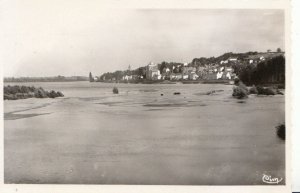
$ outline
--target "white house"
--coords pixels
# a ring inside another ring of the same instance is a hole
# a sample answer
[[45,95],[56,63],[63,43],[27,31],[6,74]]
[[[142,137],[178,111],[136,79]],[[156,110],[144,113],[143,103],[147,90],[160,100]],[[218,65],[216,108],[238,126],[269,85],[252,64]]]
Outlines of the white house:
[[225,70],[227,72],[233,72],[233,68],[229,67],[226,67]]
[[154,80],[160,80],[161,79],[161,75],[159,70],[153,70],[151,73],[151,79]]
[[172,73],[170,76],[170,79],[173,80],[179,80],[183,78],[182,74],[176,74]]
[[130,75],[125,75],[124,77],[123,75],[123,80],[128,80],[126,81],[131,80],[132,80],[132,75],[128,76]]
[[229,71],[228,73],[227,71],[226,78],[231,79],[231,75]]
[[189,79],[193,80],[197,80],[198,76],[199,77],[195,72],[191,72],[189,75]]
[[237,58],[229,58],[228,60],[234,62],[232,61],[237,61]]
[[221,79],[223,75],[223,72],[218,72],[217,75],[217,79]]
[[147,65],[146,68],[146,79],[151,80],[156,80],[161,78],[160,72],[156,63],[155,65],[153,62],[149,62],[151,63]]
[[182,78],[184,80],[188,80],[189,76],[190,75],[183,75]]

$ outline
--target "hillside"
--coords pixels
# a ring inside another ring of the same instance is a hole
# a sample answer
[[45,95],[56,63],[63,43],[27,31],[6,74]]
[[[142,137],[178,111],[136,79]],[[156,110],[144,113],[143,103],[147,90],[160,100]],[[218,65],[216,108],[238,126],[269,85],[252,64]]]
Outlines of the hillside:
[[[190,62],[186,64],[175,62],[168,62],[164,61],[156,65],[162,75],[165,69],[168,69],[172,71],[172,73],[182,73],[185,66],[190,67],[194,67],[198,69],[200,67],[205,68],[209,68],[212,66],[218,67],[219,66],[223,66],[232,67],[235,73],[239,76],[246,66],[251,63],[251,66],[255,67],[258,63],[269,60],[276,57],[280,56],[284,56],[284,52],[257,52],[235,53],[231,52],[221,55],[217,57],[205,57],[195,58]],[[129,75],[134,76],[141,77],[145,78],[146,72],[146,65],[133,70],[123,70],[125,71],[118,70],[114,72],[108,72],[103,74],[97,78],[99,81],[112,80],[116,81],[121,80],[123,76]]]

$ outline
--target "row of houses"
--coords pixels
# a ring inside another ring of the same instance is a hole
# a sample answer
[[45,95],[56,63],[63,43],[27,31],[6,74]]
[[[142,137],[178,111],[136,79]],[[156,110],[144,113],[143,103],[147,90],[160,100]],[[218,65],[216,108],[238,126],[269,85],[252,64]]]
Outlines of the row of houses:
[[[221,64],[227,61],[221,61],[220,65],[218,64],[212,64],[196,67],[188,66],[187,63],[180,65],[175,66],[171,69],[166,67],[160,71],[158,64],[151,62],[146,66],[145,73],[144,75],[132,75],[129,73],[122,76],[121,80],[124,81],[138,80],[142,79],[153,80],[195,80],[201,79],[210,80],[227,79],[231,80],[231,79],[235,78],[234,70],[230,67],[227,67]],[[99,77],[94,77],[97,82]],[[116,80],[116,78],[112,77],[112,81]],[[107,77],[102,77],[104,81]],[[180,73],[176,69],[180,69]],[[130,70],[127,71],[130,72]]]
[[170,65],[162,69],[161,70],[161,66],[155,63],[151,62],[146,66],[142,67],[142,71],[138,72],[132,72],[130,64],[127,70],[118,75],[113,73],[107,74],[101,77],[93,77],[95,81],[106,81],[104,80],[113,81],[125,81],[146,79],[149,80],[199,80],[199,79],[203,80],[234,79],[236,75],[232,66],[237,66],[234,64],[243,64],[241,65],[251,64],[256,65],[261,62],[282,55],[284,56],[284,52],[265,52],[261,53],[250,54],[246,56],[244,55],[237,57],[230,57],[225,60],[212,60],[213,62],[207,60],[201,61],[196,61],[190,64],[186,63],[182,64],[172,64],[171,68]]
[[158,67],[158,65],[152,62],[146,66],[146,79],[149,80],[190,80],[207,79],[211,79],[215,80],[220,79],[233,79],[235,76],[233,69],[231,67],[227,67],[216,65],[210,65],[197,67],[190,67],[186,65],[183,65],[181,72],[182,73],[174,73],[173,71],[175,67],[172,69],[167,68],[167,67],[163,69],[161,73]]

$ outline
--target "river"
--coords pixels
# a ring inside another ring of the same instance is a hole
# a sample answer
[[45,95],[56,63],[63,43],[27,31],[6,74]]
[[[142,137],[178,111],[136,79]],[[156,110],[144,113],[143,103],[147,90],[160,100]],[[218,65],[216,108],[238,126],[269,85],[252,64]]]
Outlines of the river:
[[[285,107],[284,96],[280,95],[272,96],[257,96],[251,95],[248,99],[240,100],[232,98],[232,85],[210,84],[174,84],[162,85],[92,83],[86,82],[71,82],[57,83],[22,83],[22,85],[40,86],[47,90],[57,90],[62,92],[66,97],[51,99],[38,99],[34,98],[14,101],[4,101],[4,183],[100,184],[211,185],[257,185],[264,184],[262,178],[264,174],[284,178],[280,184],[285,184],[285,142],[277,137],[275,127],[285,121]],[[116,85],[119,89],[119,94],[112,94],[112,87]],[[204,94],[212,90],[221,90],[211,95]],[[174,95],[173,92],[180,92],[180,95]],[[16,83],[5,83],[12,85]]]

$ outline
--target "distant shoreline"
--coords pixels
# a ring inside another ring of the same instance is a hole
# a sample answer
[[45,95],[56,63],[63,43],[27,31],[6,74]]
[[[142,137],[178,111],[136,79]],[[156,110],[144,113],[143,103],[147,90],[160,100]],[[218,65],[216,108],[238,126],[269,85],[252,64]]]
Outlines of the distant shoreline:
[[41,77],[4,77],[4,83],[7,82],[66,82],[83,81],[88,81],[88,77],[82,76],[69,76],[71,77],[65,76],[60,76],[61,75],[57,76]]
[[[4,81],[4,84],[19,85],[23,83],[51,83],[57,82],[55,83],[72,82],[87,82],[93,84],[102,83],[125,84],[172,84],[218,84],[229,85],[233,85],[233,80],[183,80],[177,81],[179,80],[174,81],[164,80],[136,80],[134,81],[97,81],[93,82],[85,81],[21,81]],[[259,85],[264,86],[276,86],[281,85],[285,86],[285,83],[279,82],[274,82],[272,83],[264,83]],[[247,85],[250,86],[252,85]]]
[[42,82],[89,82],[86,80],[70,80],[64,81],[66,80],[62,81],[58,81],[60,80],[54,81],[45,81],[41,80],[31,81],[32,80],[24,81],[9,81],[5,80],[2,82],[7,83],[27,83]]
[[105,83],[117,83],[134,84],[233,84],[233,80],[178,80],[174,81],[166,80],[149,80],[143,79],[145,80],[141,80],[123,81],[97,81],[94,83],[100,83],[98,82]]
[[[99,81],[89,82],[91,83],[115,83],[134,84],[229,84],[232,82],[233,84],[233,80],[223,80],[225,79],[219,80],[171,80],[173,81],[167,80],[151,80],[143,79],[141,80],[134,80],[126,81],[122,80],[118,81]],[[4,80],[4,83],[25,83],[44,82],[88,82],[87,80],[28,80],[20,81]]]

